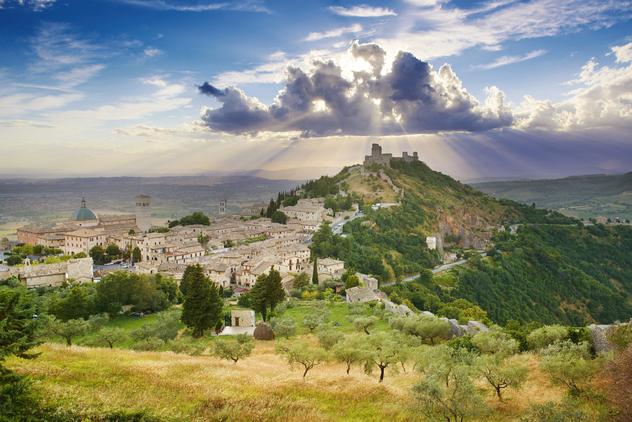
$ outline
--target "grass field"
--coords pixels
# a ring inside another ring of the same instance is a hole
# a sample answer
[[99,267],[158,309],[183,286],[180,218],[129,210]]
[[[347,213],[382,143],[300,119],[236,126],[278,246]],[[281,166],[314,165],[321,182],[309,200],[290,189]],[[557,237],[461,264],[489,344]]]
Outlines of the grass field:
[[[378,384],[376,376],[365,375],[360,368],[353,368],[350,376],[344,375],[344,366],[331,363],[317,367],[310,372],[306,380],[302,381],[300,370],[292,371],[274,351],[274,342],[258,342],[253,355],[235,365],[209,356],[194,357],[166,352],[136,352],[119,349],[68,347],[57,344],[46,344],[39,347],[40,356],[31,362],[12,357],[7,365],[19,373],[30,375],[48,405],[64,408],[87,417],[120,410],[141,411],[165,421],[205,421],[212,420],[248,421],[261,420],[308,421],[398,421],[423,420],[409,391],[420,375],[413,372],[395,374],[389,370],[383,384]],[[504,421],[519,420],[519,416],[529,404],[562,398],[562,391],[550,386],[538,369],[536,357],[531,357],[531,379],[520,392],[509,392],[504,403],[497,403],[489,390],[487,397],[493,412],[484,421]]]
[[[275,351],[275,341],[257,341],[252,355],[236,364],[210,356],[210,346],[199,357],[167,351],[143,352],[129,350],[132,344],[131,339],[119,348],[84,347],[80,345],[68,347],[60,343],[46,343],[36,348],[41,354],[34,361],[12,357],[7,362],[7,367],[31,378],[34,388],[47,406],[64,410],[89,420],[99,420],[100,415],[124,411],[130,413],[137,412],[166,421],[425,421],[411,392],[413,386],[422,376],[408,365],[405,371],[388,368],[384,382],[380,384],[376,373],[367,376],[359,366],[353,367],[350,375],[345,375],[345,366],[332,362],[316,366],[303,381],[301,369],[289,367]],[[529,379],[521,390],[504,392],[505,401],[499,403],[488,385],[480,383],[491,412],[477,421],[519,421],[529,406],[551,400],[560,401],[564,395],[563,389],[551,385],[547,377],[539,370],[538,357],[528,353]],[[296,320],[298,336],[316,345],[317,340],[302,323],[304,317],[317,312],[327,314],[327,323],[346,333],[354,332],[353,320],[360,312],[344,303],[331,303],[323,301],[296,301],[282,315]],[[155,320],[158,313],[141,318],[120,317],[107,323],[130,332]],[[180,330],[180,340],[203,342],[209,346],[216,339],[208,334],[199,340],[192,340],[186,330]],[[390,329],[385,321],[380,321],[372,330],[377,331]],[[95,333],[78,339],[77,344],[89,344]]]

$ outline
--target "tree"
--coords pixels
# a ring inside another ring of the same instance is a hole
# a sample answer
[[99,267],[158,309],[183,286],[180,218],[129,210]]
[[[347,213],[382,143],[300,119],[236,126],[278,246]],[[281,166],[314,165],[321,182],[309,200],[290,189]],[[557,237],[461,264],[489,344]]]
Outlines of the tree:
[[8,266],[13,266],[21,264],[23,261],[23,259],[18,255],[9,255],[5,260]]
[[288,219],[287,215],[281,211],[280,210],[276,210],[272,215],[271,220],[273,223],[286,224]]
[[330,350],[345,337],[343,333],[336,329],[326,327],[319,330],[316,335],[319,341],[319,344],[326,350]]
[[276,337],[282,337],[287,338],[296,334],[296,325],[295,321],[291,318],[272,318],[271,322],[271,326],[274,333]]
[[346,364],[346,374],[348,375],[352,366],[366,360],[364,353],[362,338],[357,335],[350,335],[344,337],[342,340],[335,343],[332,350],[334,358],[339,362]]
[[142,261],[142,254],[140,248],[137,246],[133,248],[132,253],[132,259],[134,263],[137,263]]
[[466,418],[480,416],[486,412],[486,406],[474,384],[474,370],[472,363],[474,355],[463,349],[456,350],[444,345],[426,348],[422,355],[423,364],[421,369],[424,375],[421,381],[413,387],[413,391],[420,404],[420,409],[430,420],[441,420],[449,422],[462,422]]
[[[347,271],[343,276],[343,280],[342,280],[345,284],[345,288],[348,289],[354,287],[356,287],[360,285],[360,280],[358,276],[355,272],[351,271]],[[350,273],[352,274],[347,274]]]
[[186,297],[189,287],[195,279],[204,277],[204,269],[198,264],[190,265],[186,267],[179,287],[182,295]]
[[315,255],[313,265],[312,280],[311,280],[313,285],[317,285],[319,284],[318,265],[318,259]]
[[106,254],[110,257],[115,258],[121,255],[121,251],[119,247],[115,244],[109,244],[106,248],[105,250]]
[[198,242],[205,248],[206,248],[210,240],[209,236],[208,235],[200,234],[198,237]]
[[210,225],[210,218],[203,213],[198,211],[186,216],[185,216],[178,220],[173,220],[168,223],[169,228],[171,228],[180,225],[184,226],[189,225],[206,225],[206,226]]
[[485,379],[493,388],[499,401],[503,401],[502,391],[507,388],[520,389],[527,379],[528,375],[528,367],[524,361],[515,359],[511,360],[499,355],[484,355],[477,358],[476,366],[481,374]]
[[532,331],[527,337],[527,341],[530,347],[535,350],[539,350],[557,342],[568,338],[569,333],[566,327],[559,325],[551,325],[538,328]]
[[94,286],[89,284],[72,284],[68,287],[57,291],[49,297],[48,312],[63,321],[80,318],[85,319],[95,312],[96,308],[96,290]]
[[217,288],[208,278],[197,272],[187,288],[183,305],[182,320],[188,327],[192,329],[192,335],[197,338],[202,336],[205,330],[215,327],[221,321],[222,301]]
[[104,250],[101,246],[97,245],[93,247],[92,247],[89,252],[90,257],[92,258],[95,264],[100,265],[104,264],[109,262],[107,255],[106,255]]
[[126,331],[120,328],[116,327],[107,327],[101,329],[98,333],[99,338],[104,342],[111,348],[113,348],[115,344],[121,343],[127,339]]
[[253,338],[245,334],[237,335],[235,340],[231,340],[217,339],[214,344],[214,354],[221,359],[230,360],[235,364],[240,360],[249,356],[254,348],[254,343]]
[[370,332],[369,330],[374,327],[378,320],[378,318],[374,316],[369,316],[367,317],[356,318],[353,322],[354,326],[356,330],[361,331],[368,335]]
[[504,333],[499,327],[492,327],[489,331],[478,333],[472,337],[472,342],[477,349],[482,353],[487,354],[497,355],[503,358],[514,354],[518,352],[520,346],[518,341],[514,339],[508,334]]
[[147,339],[152,337],[161,339],[165,342],[176,338],[180,329],[180,313],[176,311],[167,311],[156,314],[156,318],[150,323],[143,324],[142,326],[132,332],[131,334],[134,339],[139,340]]
[[2,365],[5,359],[12,355],[24,358],[32,358],[37,355],[27,353],[29,349],[37,345],[36,336],[37,321],[33,319],[34,311],[34,303],[29,293],[23,287],[11,288],[0,285],[0,373],[3,369]]
[[294,289],[302,289],[306,288],[309,284],[310,280],[309,281],[309,277],[305,272],[301,272],[301,273],[296,275],[293,280],[293,284],[292,285]]
[[263,274],[258,277],[254,287],[251,290],[249,295],[250,297],[252,307],[258,312],[260,312],[264,321],[268,320],[268,310],[272,313],[277,305],[285,299],[285,292],[281,283],[281,277],[279,272],[272,268],[267,275]]
[[575,399],[567,397],[560,402],[550,401],[540,404],[533,405],[526,413],[520,422],[589,422],[595,420],[581,409],[581,404]]
[[63,338],[66,342],[67,346],[72,346],[72,342],[73,338],[84,335],[91,329],[90,323],[82,319],[73,319],[66,321],[57,320],[54,316],[50,316],[47,322],[47,327],[49,331],[58,336]]
[[321,315],[314,313],[310,313],[303,318],[303,324],[310,332],[314,332],[314,330],[315,330],[324,323],[324,319],[323,315]]
[[402,362],[406,351],[406,346],[402,339],[392,333],[384,332],[378,332],[365,337],[363,341],[365,353],[363,353],[365,373],[371,374],[375,366],[380,370],[379,382],[383,381],[385,374],[385,370],[390,366],[396,368],[395,364]]
[[392,322],[393,327],[403,332],[420,338],[423,340],[429,340],[431,344],[435,345],[435,340],[439,338],[448,338],[450,331],[450,324],[447,320],[434,317],[435,316],[412,316],[398,319]]
[[544,372],[548,374],[552,381],[557,384],[567,387],[571,395],[578,396],[583,390],[583,385],[593,375],[597,368],[596,362],[591,358],[588,344],[584,342],[576,344],[568,340],[555,343],[542,350],[542,356],[540,365]]
[[327,352],[318,347],[316,347],[301,340],[296,341],[280,343],[277,346],[277,352],[283,355],[290,367],[298,365],[303,367],[303,378],[304,380],[308,372],[316,366],[325,362],[328,358]]

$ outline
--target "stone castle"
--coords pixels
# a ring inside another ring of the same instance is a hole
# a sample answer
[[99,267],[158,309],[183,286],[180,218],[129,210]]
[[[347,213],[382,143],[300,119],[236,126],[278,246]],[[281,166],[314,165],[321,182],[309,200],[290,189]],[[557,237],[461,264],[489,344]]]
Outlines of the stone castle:
[[373,143],[371,150],[371,155],[366,155],[364,161],[364,165],[366,166],[374,164],[385,166],[390,166],[391,160],[408,162],[412,162],[419,161],[418,154],[417,152],[413,152],[413,154],[409,156],[408,152],[403,152],[401,157],[393,157],[393,154],[389,153],[383,153],[382,148],[378,143]]

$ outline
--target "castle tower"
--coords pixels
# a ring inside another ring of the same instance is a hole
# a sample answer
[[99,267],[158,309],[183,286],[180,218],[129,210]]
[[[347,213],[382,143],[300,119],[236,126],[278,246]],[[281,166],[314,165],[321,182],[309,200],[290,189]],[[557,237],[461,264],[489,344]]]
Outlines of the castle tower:
[[219,206],[218,209],[219,215],[225,215],[226,213],[226,205],[227,201],[226,200],[222,200],[219,202]]
[[382,148],[379,144],[375,143],[373,143],[372,146],[372,156],[374,157],[378,157],[382,155]]
[[136,197],[136,204],[135,208],[136,220],[136,224],[142,232],[146,232],[150,229],[152,225],[151,220],[151,198],[149,195],[141,194]]

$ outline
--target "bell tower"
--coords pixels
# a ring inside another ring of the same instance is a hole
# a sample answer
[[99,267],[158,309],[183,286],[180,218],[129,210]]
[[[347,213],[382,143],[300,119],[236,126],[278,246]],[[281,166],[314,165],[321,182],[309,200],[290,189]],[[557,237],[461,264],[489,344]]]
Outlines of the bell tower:
[[146,232],[150,229],[152,225],[151,220],[151,198],[149,195],[141,194],[136,197],[135,211],[136,217],[136,224],[142,232]]

